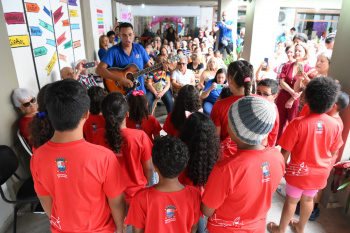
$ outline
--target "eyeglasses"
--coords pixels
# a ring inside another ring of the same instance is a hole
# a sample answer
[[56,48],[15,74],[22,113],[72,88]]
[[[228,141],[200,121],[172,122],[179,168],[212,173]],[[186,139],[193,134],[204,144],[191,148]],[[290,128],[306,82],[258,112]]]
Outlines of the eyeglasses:
[[29,107],[31,103],[36,103],[36,99],[34,96],[30,101],[22,104],[24,108],[25,107]]
[[186,63],[177,63],[180,65],[186,65]]
[[262,93],[258,91],[257,90],[257,95],[264,96],[264,97],[268,97],[274,94],[270,94]]

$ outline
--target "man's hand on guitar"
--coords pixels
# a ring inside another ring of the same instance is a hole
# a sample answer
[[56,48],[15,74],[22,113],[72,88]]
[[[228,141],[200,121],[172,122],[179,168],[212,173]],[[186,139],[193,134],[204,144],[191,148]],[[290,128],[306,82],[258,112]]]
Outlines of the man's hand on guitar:
[[133,86],[133,82],[128,79],[124,78],[120,81],[122,84],[122,85],[128,88],[132,88]]

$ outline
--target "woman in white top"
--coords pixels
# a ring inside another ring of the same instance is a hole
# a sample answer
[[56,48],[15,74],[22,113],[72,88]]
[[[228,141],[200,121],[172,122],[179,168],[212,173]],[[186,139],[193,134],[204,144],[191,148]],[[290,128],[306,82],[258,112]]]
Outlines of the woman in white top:
[[181,88],[187,84],[194,85],[195,85],[195,78],[194,74],[192,70],[187,69],[187,59],[185,56],[181,56],[180,60],[178,63],[178,67],[180,68],[173,71],[171,79],[173,88],[174,88],[174,93],[178,93]]

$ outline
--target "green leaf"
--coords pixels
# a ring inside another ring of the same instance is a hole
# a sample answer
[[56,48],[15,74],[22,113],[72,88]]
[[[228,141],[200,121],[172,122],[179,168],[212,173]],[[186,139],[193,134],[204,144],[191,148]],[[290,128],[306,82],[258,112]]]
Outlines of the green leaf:
[[340,190],[346,187],[350,184],[350,181],[349,181],[345,183],[340,186],[339,186],[337,190]]

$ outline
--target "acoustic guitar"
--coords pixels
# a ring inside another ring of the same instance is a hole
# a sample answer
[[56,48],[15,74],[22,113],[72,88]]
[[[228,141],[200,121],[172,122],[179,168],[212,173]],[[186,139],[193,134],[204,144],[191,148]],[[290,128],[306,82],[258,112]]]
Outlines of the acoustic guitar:
[[[109,71],[115,75],[118,76],[124,77],[133,82],[133,86],[134,87],[130,88],[123,86],[120,82],[110,79],[103,79],[104,85],[108,92],[116,92],[114,91],[120,92],[124,95],[127,95],[128,93],[141,85],[139,81],[138,82],[138,77],[139,77],[152,71],[162,67],[163,66],[163,62],[150,67],[146,68],[145,69],[140,71],[140,70],[136,64],[132,63],[128,64],[127,66],[123,68],[113,67],[108,68]],[[181,56],[180,55],[176,55],[167,60],[170,62],[177,62],[180,60]]]

